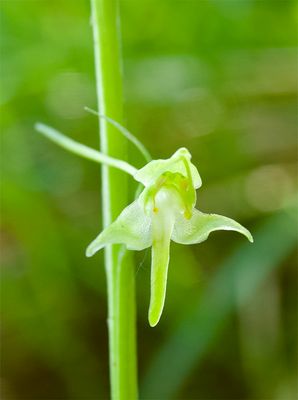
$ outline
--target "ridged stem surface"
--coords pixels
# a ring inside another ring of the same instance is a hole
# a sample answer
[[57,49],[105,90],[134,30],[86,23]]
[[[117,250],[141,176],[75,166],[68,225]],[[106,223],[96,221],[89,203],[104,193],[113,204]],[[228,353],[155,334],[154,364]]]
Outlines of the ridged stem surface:
[[[135,400],[137,396],[136,344],[135,311],[135,272],[131,252],[125,252],[121,258],[122,247],[113,245],[106,248],[105,253],[105,262],[107,278],[108,296],[108,318],[111,394],[112,400]],[[119,3],[115,0],[91,0],[93,37],[94,42],[96,81],[98,104],[99,112],[121,123],[123,122],[122,82],[119,42]],[[102,170],[102,195],[103,221],[104,227],[111,223],[128,203],[127,176],[122,172],[103,165]],[[101,152],[115,158],[125,160],[127,159],[127,140],[110,124],[104,119],[100,119],[100,148]]]

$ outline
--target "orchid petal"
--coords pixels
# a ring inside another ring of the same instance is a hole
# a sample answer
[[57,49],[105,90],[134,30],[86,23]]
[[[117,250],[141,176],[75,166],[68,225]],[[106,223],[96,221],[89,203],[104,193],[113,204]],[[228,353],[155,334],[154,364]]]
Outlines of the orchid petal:
[[187,177],[187,172],[184,164],[181,159],[185,159],[189,166],[193,184],[194,188],[198,189],[202,184],[201,178],[196,167],[190,162],[191,156],[188,150],[184,148],[178,149],[171,158],[164,160],[154,160],[150,162],[138,171],[134,176],[137,181],[142,183],[146,187],[153,184],[164,172],[180,173]]
[[108,244],[122,243],[126,245],[129,250],[142,250],[151,246],[152,241],[151,230],[151,218],[145,215],[142,205],[138,200],[136,200],[124,209],[117,219],[113,223],[103,230],[89,246],[86,251],[86,255],[90,257],[98,251]]
[[246,236],[249,241],[253,243],[253,239],[251,233],[241,225],[232,219],[216,214],[205,214],[194,208],[192,217],[188,220],[180,214],[177,215],[172,236],[172,241],[182,244],[193,244],[202,242],[206,240],[211,232],[219,230],[231,230],[236,231]]

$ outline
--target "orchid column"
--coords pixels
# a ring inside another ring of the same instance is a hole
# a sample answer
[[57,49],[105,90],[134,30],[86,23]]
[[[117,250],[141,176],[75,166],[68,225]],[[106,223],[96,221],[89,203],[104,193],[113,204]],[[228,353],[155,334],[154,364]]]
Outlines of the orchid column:
[[[110,372],[112,400],[133,400],[137,398],[136,342],[135,323],[135,272],[131,254],[126,252],[118,245],[109,245],[105,251],[105,261],[108,291],[108,320],[109,338]],[[122,88],[122,82],[119,43],[119,19],[118,0],[91,0],[95,61],[96,83],[99,112],[121,123],[123,119]],[[127,178],[124,173],[115,169],[111,169],[103,164],[102,169],[102,191],[103,221],[105,228],[117,217],[128,202]],[[102,152],[118,159],[125,160],[127,156],[126,147],[126,139],[110,124],[104,119],[100,119],[100,144]]]

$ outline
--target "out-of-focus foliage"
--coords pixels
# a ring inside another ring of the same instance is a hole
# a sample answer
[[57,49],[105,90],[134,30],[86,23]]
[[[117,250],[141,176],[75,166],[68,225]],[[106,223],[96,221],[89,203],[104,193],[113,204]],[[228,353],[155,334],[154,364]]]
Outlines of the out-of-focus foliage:
[[[215,233],[204,244],[188,247],[172,244],[167,299],[164,313],[159,325],[152,330],[147,323],[150,257],[148,253],[136,254],[136,262],[141,398],[154,400],[175,399],[246,399],[291,400],[297,397],[296,374],[297,297],[296,252],[296,211],[293,207],[296,192],[297,98],[297,1],[239,1],[217,0],[193,1],[121,1],[123,68],[127,125],[147,146],[155,158],[166,158],[181,146],[189,147],[203,180],[203,186],[198,192],[199,209],[230,216],[248,227],[256,238],[253,246],[236,234]],[[100,228],[100,172],[98,166],[70,155],[39,136],[33,129],[33,123],[40,120],[93,147],[98,147],[97,118],[83,111],[84,106],[96,107],[89,2],[81,0],[24,1],[1,0],[1,229],[2,234],[1,271],[2,350],[1,359],[2,398],[6,400],[39,399],[103,399],[108,397],[108,361],[106,319],[106,289],[102,254],[87,260],[84,255],[85,248]],[[138,167],[142,167],[142,158],[131,146],[131,162]]]

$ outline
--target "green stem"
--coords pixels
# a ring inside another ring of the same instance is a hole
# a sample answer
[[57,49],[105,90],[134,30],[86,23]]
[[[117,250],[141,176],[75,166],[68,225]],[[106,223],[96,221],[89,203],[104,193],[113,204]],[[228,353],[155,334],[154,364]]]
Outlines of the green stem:
[[[105,263],[107,276],[108,296],[108,317],[111,393],[114,400],[133,400],[137,398],[136,338],[135,317],[135,272],[131,254],[127,252],[123,255],[121,246],[107,246],[105,252]],[[120,123],[123,121],[122,83],[119,52],[118,31],[118,2],[114,0],[91,0],[93,36],[94,40],[95,64],[97,95],[100,113],[107,115]],[[102,170],[102,194],[104,227],[109,225],[119,214],[128,202],[127,177],[121,172],[103,165]],[[99,119],[100,131],[101,151],[109,156],[124,160],[127,158],[126,141],[124,137],[118,133],[116,129],[103,118]]]

